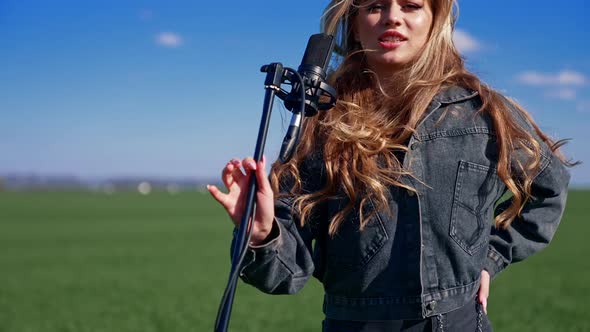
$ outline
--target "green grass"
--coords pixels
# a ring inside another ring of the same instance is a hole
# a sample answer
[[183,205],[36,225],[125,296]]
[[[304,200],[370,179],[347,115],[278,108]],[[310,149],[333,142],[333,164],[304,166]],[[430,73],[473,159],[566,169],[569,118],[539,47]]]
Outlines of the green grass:
[[[224,213],[206,194],[184,193],[172,196],[161,192],[144,197],[134,193],[118,193],[110,196],[101,194],[40,192],[36,193],[0,193],[0,331],[211,331],[229,268],[229,245],[232,227]],[[552,245],[540,254],[501,273],[493,282],[489,304],[489,314],[496,331],[590,331],[586,305],[590,292],[589,226],[584,217],[589,212],[590,192],[571,191],[566,215]],[[242,283],[238,287],[230,331],[319,331],[321,322],[322,288],[316,280],[312,280],[301,293],[294,296],[267,296]]]

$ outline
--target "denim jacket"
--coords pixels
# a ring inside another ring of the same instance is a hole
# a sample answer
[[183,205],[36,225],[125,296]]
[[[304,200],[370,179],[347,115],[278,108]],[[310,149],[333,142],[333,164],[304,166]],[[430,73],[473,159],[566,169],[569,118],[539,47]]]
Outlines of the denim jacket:
[[[437,94],[409,141],[403,164],[415,177],[403,177],[402,181],[416,189],[417,194],[398,188],[392,189],[392,204],[398,207],[398,215],[377,213],[361,232],[352,212],[333,238],[326,233],[331,214],[342,206],[342,200],[332,198],[302,226],[291,210],[292,200],[279,198],[275,204],[275,237],[264,245],[249,247],[241,272],[244,281],[269,294],[288,294],[298,292],[312,275],[322,282],[325,290],[324,309],[327,318],[359,321],[376,320],[419,319],[455,310],[474,298],[480,283],[480,272],[485,269],[493,277],[510,264],[520,261],[547,246],[554,234],[564,211],[570,174],[561,161],[552,154],[549,147],[542,143],[541,165],[532,183],[533,198],[527,202],[521,213],[506,230],[494,227],[493,218],[510,205],[510,200],[497,204],[507,189],[496,173],[497,150],[491,117],[478,111],[482,104],[477,92],[458,87],[450,87]],[[322,159],[310,156],[300,173],[313,185],[307,190],[317,190],[322,182]],[[535,135],[532,126],[506,101],[506,108],[521,125]],[[399,279],[400,265],[416,272],[414,281]],[[404,247],[408,254],[392,256],[396,243],[405,240],[412,245]],[[522,153],[516,150],[514,160],[518,161]]]

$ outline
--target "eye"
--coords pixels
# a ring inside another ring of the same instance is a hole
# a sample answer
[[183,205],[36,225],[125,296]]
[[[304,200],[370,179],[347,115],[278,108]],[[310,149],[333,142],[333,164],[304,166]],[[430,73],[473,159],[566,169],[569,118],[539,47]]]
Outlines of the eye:
[[423,6],[417,3],[415,3],[409,2],[402,6],[402,8],[409,10],[417,10],[422,8]]
[[385,5],[381,3],[375,2],[373,2],[373,3],[367,6],[366,10],[370,13],[380,12],[381,11],[385,9]]

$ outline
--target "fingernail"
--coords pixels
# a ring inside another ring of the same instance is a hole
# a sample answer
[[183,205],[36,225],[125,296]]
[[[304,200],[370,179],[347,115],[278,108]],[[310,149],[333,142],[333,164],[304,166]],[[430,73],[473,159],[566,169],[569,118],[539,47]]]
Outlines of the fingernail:
[[210,190],[210,186],[208,183],[206,186],[207,190]]

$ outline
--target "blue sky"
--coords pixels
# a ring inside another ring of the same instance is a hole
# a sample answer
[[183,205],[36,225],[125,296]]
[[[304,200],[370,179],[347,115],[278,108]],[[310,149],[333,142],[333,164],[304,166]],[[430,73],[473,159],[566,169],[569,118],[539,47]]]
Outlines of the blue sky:
[[[258,73],[261,65],[276,61],[292,67],[298,67],[309,36],[319,31],[319,18],[328,0],[284,1],[66,1],[0,0],[0,173],[72,174],[84,177],[129,175],[215,177],[230,157],[252,155],[262,108],[264,74]],[[522,103],[552,137],[574,139],[564,151],[573,158],[590,163],[590,63],[588,5],[585,0],[557,1],[462,0],[456,39],[467,59],[469,68],[492,86]],[[290,115],[276,106],[267,148],[269,158],[275,157]],[[572,170],[574,185],[590,185],[590,166],[585,164]]]

